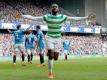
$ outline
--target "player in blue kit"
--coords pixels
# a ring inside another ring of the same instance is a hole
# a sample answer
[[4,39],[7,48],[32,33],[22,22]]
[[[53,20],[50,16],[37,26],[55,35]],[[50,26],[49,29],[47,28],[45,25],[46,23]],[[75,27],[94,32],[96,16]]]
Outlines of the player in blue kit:
[[27,54],[28,60],[28,64],[32,64],[33,55],[34,51],[37,38],[36,37],[33,33],[32,35],[32,31],[29,31],[28,34],[25,39],[25,46]]
[[[13,34],[14,38],[14,48],[13,61],[14,66],[16,63],[16,56],[17,54],[21,54],[22,60],[22,66],[25,66],[24,62],[25,58],[25,56],[22,49],[23,49],[23,39],[24,41],[23,37],[25,30],[23,30],[21,29],[21,25],[17,25],[17,30],[13,31],[10,31],[8,28],[8,32]],[[29,26],[26,30],[30,29],[30,28]]]
[[44,54],[45,46],[44,35],[42,31],[40,30],[40,26],[38,26],[40,25],[36,26],[37,32],[37,42],[38,40],[37,45],[37,49],[40,56],[40,65],[38,66],[45,66],[44,59]]
[[69,52],[70,48],[70,42],[69,39],[68,41],[66,37],[63,43],[63,46],[65,58],[65,60],[67,60],[67,56]]

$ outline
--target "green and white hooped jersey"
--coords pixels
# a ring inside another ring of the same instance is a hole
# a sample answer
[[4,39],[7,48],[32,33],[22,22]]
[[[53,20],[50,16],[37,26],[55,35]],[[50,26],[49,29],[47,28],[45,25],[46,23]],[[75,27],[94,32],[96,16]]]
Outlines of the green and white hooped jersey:
[[46,15],[42,18],[44,18],[44,21],[46,21],[48,27],[48,31],[47,35],[50,37],[54,38],[58,38],[61,37],[61,30],[63,22],[66,21],[67,17],[66,15],[60,14],[56,15],[56,16],[49,14],[47,15]]

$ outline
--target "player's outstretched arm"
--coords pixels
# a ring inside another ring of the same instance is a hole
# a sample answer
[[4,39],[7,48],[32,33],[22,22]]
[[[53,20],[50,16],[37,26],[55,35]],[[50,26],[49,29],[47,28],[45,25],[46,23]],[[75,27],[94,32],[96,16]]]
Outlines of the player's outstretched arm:
[[9,29],[7,29],[9,33],[11,33],[13,32]]
[[88,19],[88,16],[84,17],[69,17],[68,15],[68,20],[81,20]]
[[33,20],[42,20],[44,18],[41,16],[37,17],[29,15],[22,15],[22,18]]
[[33,27],[31,26],[30,26],[25,30],[28,30]]

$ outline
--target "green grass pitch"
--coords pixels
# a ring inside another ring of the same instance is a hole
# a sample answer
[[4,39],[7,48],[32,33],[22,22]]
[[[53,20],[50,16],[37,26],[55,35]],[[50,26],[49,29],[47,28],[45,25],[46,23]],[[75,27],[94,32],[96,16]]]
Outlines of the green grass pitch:
[[[51,80],[107,80],[107,58],[86,58],[82,59],[78,58],[76,59],[71,59],[67,61],[62,60],[56,61],[54,61],[54,72],[53,70],[54,75],[54,79]],[[0,62],[0,80],[50,80],[47,77],[48,71],[47,64],[47,62],[45,67],[37,67],[38,63],[39,65],[39,60],[34,60],[33,64],[28,65],[26,62],[27,66],[26,67],[22,67],[20,61],[18,61],[15,67],[13,67],[11,62],[10,61]]]

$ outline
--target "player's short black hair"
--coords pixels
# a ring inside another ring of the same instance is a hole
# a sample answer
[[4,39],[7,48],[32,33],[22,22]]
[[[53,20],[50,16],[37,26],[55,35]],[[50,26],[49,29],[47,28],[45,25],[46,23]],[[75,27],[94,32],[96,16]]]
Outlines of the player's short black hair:
[[21,25],[17,25],[17,29],[21,28]]
[[40,26],[38,25],[37,24],[36,29],[40,29]]

